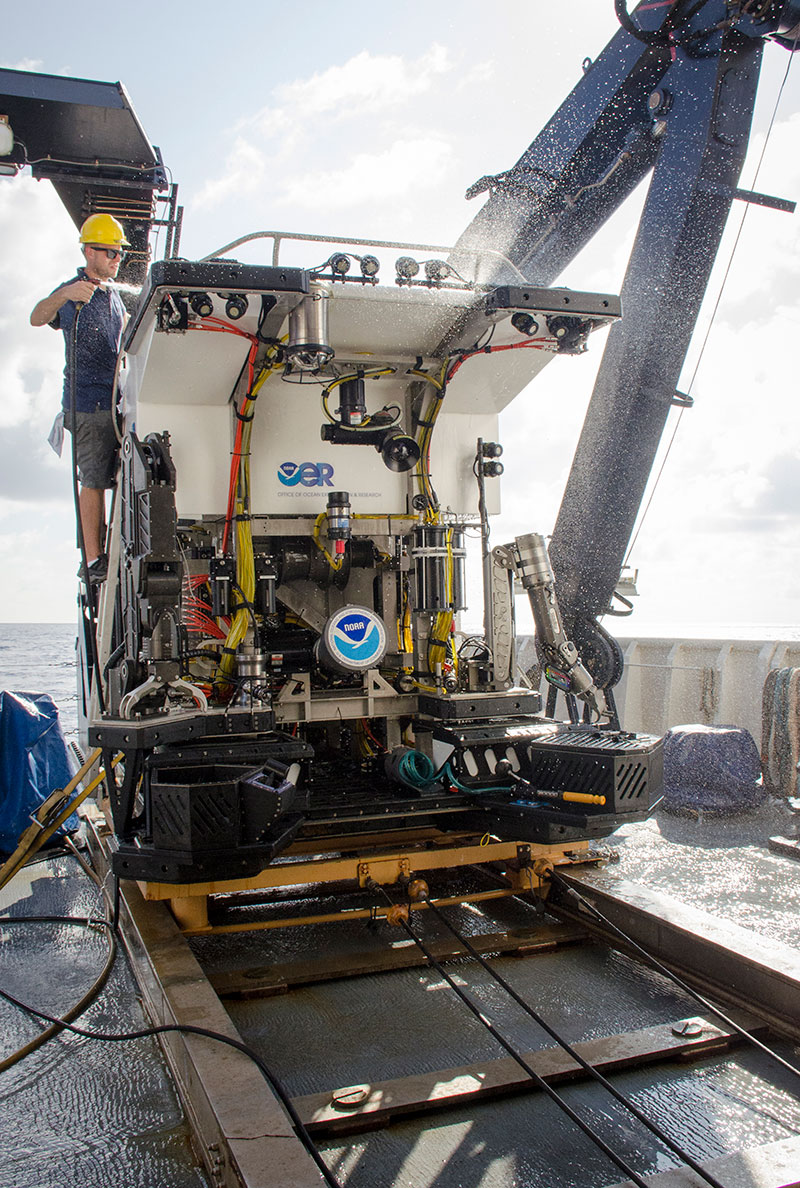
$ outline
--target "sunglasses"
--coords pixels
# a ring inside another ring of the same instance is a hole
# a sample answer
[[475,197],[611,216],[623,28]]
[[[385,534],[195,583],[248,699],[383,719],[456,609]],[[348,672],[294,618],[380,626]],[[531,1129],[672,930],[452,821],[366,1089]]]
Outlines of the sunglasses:
[[119,257],[120,259],[124,258],[125,253],[121,250],[103,246],[87,245],[91,247],[93,251],[100,253],[105,253],[108,259],[113,260]]

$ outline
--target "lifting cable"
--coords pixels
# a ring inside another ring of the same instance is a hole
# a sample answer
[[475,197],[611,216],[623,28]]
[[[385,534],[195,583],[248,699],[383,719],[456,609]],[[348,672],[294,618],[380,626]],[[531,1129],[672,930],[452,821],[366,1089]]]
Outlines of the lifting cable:
[[[462,989],[403,916],[397,916],[397,922],[425,956],[430,967],[438,973],[472,1014],[507,1053],[526,1073],[534,1084],[552,1100],[570,1119],[623,1173],[638,1188],[648,1188],[647,1184],[622,1157],[615,1152],[592,1126],[584,1120],[554,1088],[543,1078],[494,1025],[466,992]],[[372,891],[380,891],[392,906],[396,907],[391,898],[381,885],[371,881],[367,885]],[[426,896],[421,896],[430,907],[435,907]],[[466,943],[464,938],[451,929],[462,943]],[[708,1181],[718,1188],[723,1188],[715,1181]]]
[[593,1079],[605,1089],[656,1137],[713,1188],[725,1188],[714,1176],[706,1171],[680,1146],[669,1137],[657,1124],[653,1122],[627,1097],[621,1092],[593,1065],[588,1061],[545,1020],[475,948],[468,939],[455,928],[436,904],[424,893],[420,898],[455,938],[509,996]]
[[631,948],[651,966],[692,998],[705,1009],[711,1012],[742,1039],[770,1058],[795,1077],[800,1079],[800,1069],[790,1063],[744,1028],[740,1026],[724,1012],[672,971],[605,916],[587,898],[583,896],[554,870],[549,875],[568,900],[587,913]]
[[[746,202],[739,224],[711,315],[685,395],[690,397],[721,302],[750,207]],[[682,405],[665,453],[648,498],[623,562],[623,568],[628,565],[635,545],[656,493],[677,435],[686,407]],[[755,191],[759,175],[772,134],[775,121],[794,58],[793,52],[789,58],[774,106],[760,155],[755,170],[750,188]],[[798,39],[794,39],[796,49]]]

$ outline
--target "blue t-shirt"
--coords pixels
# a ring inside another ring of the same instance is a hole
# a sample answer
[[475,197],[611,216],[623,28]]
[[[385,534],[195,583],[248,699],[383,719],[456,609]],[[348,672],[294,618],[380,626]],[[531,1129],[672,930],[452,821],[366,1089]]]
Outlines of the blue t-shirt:
[[[78,323],[77,364],[75,375],[76,410],[82,412],[92,412],[98,407],[110,409],[116,365],[126,312],[118,292],[97,286],[89,302],[82,307]],[[66,353],[62,404],[66,411],[70,406],[70,387],[72,332],[76,313],[76,304],[70,300],[61,307],[49,325],[64,332]],[[77,275],[64,283],[68,285],[79,279],[88,279],[85,269],[80,269]]]

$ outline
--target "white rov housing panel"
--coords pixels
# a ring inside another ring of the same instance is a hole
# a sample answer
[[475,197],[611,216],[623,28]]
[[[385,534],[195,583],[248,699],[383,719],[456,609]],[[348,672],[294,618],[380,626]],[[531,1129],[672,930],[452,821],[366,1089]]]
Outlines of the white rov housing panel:
[[[264,384],[256,404],[251,445],[251,497],[253,512],[264,515],[317,514],[324,511],[329,491],[349,491],[353,511],[361,513],[405,513],[408,476],[388,470],[373,445],[339,445],[321,441],[320,430],[324,417],[321,406],[321,384],[284,382],[276,375]],[[390,399],[389,390],[380,383],[368,386],[371,408],[376,406],[371,389],[381,386],[382,398]],[[336,406],[334,393],[330,402]]]
[[[422,369],[436,377],[446,356],[453,367],[464,356],[447,388],[431,446],[431,479],[442,508],[463,516],[477,511],[477,487],[472,470],[478,439],[497,439],[497,414],[520,393],[552,357],[556,347],[546,316],[537,314],[535,345],[529,345],[511,323],[510,306],[493,308],[486,294],[424,287],[392,287],[328,284],[329,342],[335,354],[324,376],[275,373],[266,381],[256,402],[251,451],[251,504],[254,515],[315,515],[324,510],[329,491],[347,491],[356,514],[405,514],[420,486],[415,474],[389,471],[374,446],[322,442],[320,430],[325,418],[320,399],[323,386],[362,370],[392,368],[392,374],[365,383],[368,414],[395,405],[400,411],[396,427],[414,433],[410,412],[412,398],[425,391],[426,379],[408,373]],[[180,517],[225,514],[231,455],[236,426],[230,399],[243,396],[242,371],[252,337],[263,294],[250,293],[250,311],[227,332],[191,314],[185,332],[154,332],[162,289],[156,286],[151,303],[140,316],[129,346],[125,424],[142,438],[150,432],[169,431],[177,473],[177,504]],[[286,341],[291,329],[287,311],[302,298],[295,291],[281,295],[269,333]],[[499,481],[486,483],[488,511],[494,515],[500,508]],[[332,389],[328,405],[334,417],[339,404],[339,390]],[[205,266],[184,264],[188,292],[195,271]],[[215,315],[222,315],[221,299],[214,297]],[[469,354],[488,343],[493,352]]]
[[[257,401],[251,446],[252,511],[261,515],[317,514],[324,510],[329,491],[348,491],[353,511],[359,514],[402,514],[409,510],[410,500],[421,488],[412,473],[397,473],[388,469],[373,445],[334,444],[321,441],[320,430],[324,420],[320,399],[321,385],[285,383],[277,375],[266,382]],[[478,435],[488,439],[497,435],[497,417],[492,414],[480,416],[441,413],[431,454],[434,484],[442,506],[463,515],[477,512],[477,488],[472,469]],[[367,405],[369,412],[394,402],[405,409],[407,378],[404,374],[367,383]],[[499,512],[499,486],[495,482],[487,491],[490,514]],[[411,422],[405,413],[399,422],[406,430]],[[332,408],[337,406],[335,389],[329,400]]]
[[231,410],[228,405],[204,406],[158,404],[140,404],[137,416],[136,431],[141,440],[150,432],[169,432],[171,451],[176,470],[176,506],[179,517],[187,519],[208,515],[225,515],[227,504],[231,444]]

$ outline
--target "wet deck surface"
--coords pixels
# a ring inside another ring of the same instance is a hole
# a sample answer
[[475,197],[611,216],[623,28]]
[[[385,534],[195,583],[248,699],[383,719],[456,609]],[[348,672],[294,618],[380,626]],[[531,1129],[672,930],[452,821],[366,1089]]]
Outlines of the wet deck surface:
[[[125,1044],[103,1043],[64,1033],[0,1074],[0,1182],[7,1188],[203,1188],[208,1184],[191,1150],[188,1125],[155,1039],[144,1039]],[[8,924],[0,917],[0,986],[21,1000],[52,1015],[69,1009],[89,988],[106,960],[106,943],[101,932],[63,924]],[[103,916],[98,891],[71,856],[43,861],[24,870],[0,894],[0,911],[11,916],[46,915]],[[90,1029],[122,1033],[149,1026],[137,999],[137,988],[123,953],[118,955],[109,983],[77,1023]],[[39,1024],[0,998],[0,1060],[38,1034]]]
[[[131,1188],[202,1188],[207,1182],[196,1166],[184,1117],[154,1040],[121,1047],[64,1035],[0,1076],[0,1097],[5,1121],[0,1138],[3,1184],[11,1188],[104,1188],[111,1182]],[[502,1055],[433,970],[417,969],[312,985],[272,998],[226,1002],[234,1023],[297,1095],[438,1069]],[[320,1149],[342,1183],[354,1188],[604,1188],[621,1176],[540,1093],[520,1097],[403,1121],[375,1133],[320,1140]],[[666,815],[622,830],[610,842],[620,857],[603,874],[638,881],[800,950],[800,864],[768,852],[768,837],[794,830],[785,806],[773,802],[746,816],[696,819]],[[793,1087],[759,1055],[739,1049],[732,1053],[615,1075],[615,1083],[701,1160],[800,1133],[800,1104]],[[595,1038],[697,1013],[696,1006],[662,979],[598,945],[523,958],[500,957],[493,964],[571,1041]],[[0,986],[56,1014],[83,992],[105,959],[102,935],[55,925],[0,925]],[[209,975],[312,957],[326,945],[356,951],[398,943],[400,935],[386,925],[371,931],[363,923],[193,939],[192,948]],[[18,876],[0,899],[14,914],[97,914],[98,892],[69,857],[41,863]],[[642,1175],[662,1171],[677,1163],[595,1086],[575,1083],[561,1091]],[[508,1037],[525,1050],[550,1043],[496,988],[484,972],[460,960],[448,966]],[[86,1025],[114,1031],[146,1026],[127,961],[120,957],[109,985],[83,1018]],[[0,1001],[0,1058],[36,1033],[39,1027]],[[537,915],[525,905],[504,901],[491,904],[491,916],[507,929],[536,927]],[[490,931],[483,911],[458,907],[451,917],[467,934]],[[418,927],[429,939],[438,935],[436,923],[428,919]]]
[[[238,1030],[272,1066],[294,1095],[428,1072],[503,1054],[495,1042],[474,1020],[435,971],[423,969],[304,987],[267,1000],[229,1001],[227,1005]],[[379,1185],[410,1185],[414,1188],[602,1188],[620,1178],[613,1165],[540,1093],[453,1110],[425,1118],[411,1118],[374,1133],[320,1141],[320,1148],[341,1182],[355,1188]],[[792,1136],[800,1131],[800,1105],[788,1075],[776,1075],[765,1057],[740,1049],[685,1065],[678,1062],[616,1075],[613,1082],[700,1161]],[[660,976],[597,944],[523,958],[501,957],[491,962],[570,1042],[604,1036],[695,1014],[698,1006]],[[563,1095],[641,1175],[676,1167],[678,1162],[594,1084],[564,1087]],[[500,991],[484,971],[465,960],[447,965],[478,1005],[521,1051],[542,1048],[553,1042]],[[312,951],[320,943],[313,927],[276,937],[252,934],[247,957],[256,964]],[[232,947],[227,937],[193,939],[192,948],[206,968],[242,967],[245,956],[242,937]],[[523,904],[507,902],[490,909],[506,928],[530,928],[536,914]],[[363,925],[335,925],[337,949],[363,949],[368,938]],[[449,913],[465,931],[489,931],[481,912],[462,908]],[[396,943],[397,931],[384,924],[370,935],[374,945]],[[427,919],[416,926],[429,940],[437,935],[436,923]]]
[[648,821],[624,827],[607,841],[619,855],[619,865],[608,865],[608,872],[646,885],[650,890],[660,890],[715,915],[726,918],[765,937],[800,948],[800,861],[770,853],[768,846],[771,835],[797,835],[800,817],[790,812],[783,801],[769,800],[753,812],[729,816],[705,814],[699,819],[660,811]]

